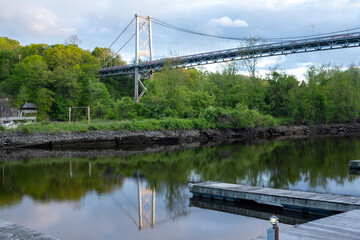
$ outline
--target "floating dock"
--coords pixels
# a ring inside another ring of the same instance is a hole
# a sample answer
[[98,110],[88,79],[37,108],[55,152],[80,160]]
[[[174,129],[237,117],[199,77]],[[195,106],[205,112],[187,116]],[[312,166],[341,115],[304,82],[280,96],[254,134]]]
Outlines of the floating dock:
[[[284,239],[299,240],[360,240],[360,209],[351,211],[335,215],[317,220],[292,227],[284,229],[279,229],[279,239],[286,240]],[[267,240],[267,236],[263,236],[253,239],[260,240]]]
[[276,207],[263,204],[238,202],[225,202],[217,200],[192,198],[190,200],[190,207],[195,207],[209,210],[222,212],[234,214],[256,218],[266,220],[268,221],[271,216],[276,215],[281,221],[281,223],[293,225],[300,224],[319,219],[325,216],[307,214],[306,216],[300,212],[288,211],[284,211],[284,209],[280,207]]
[[255,201],[259,203],[279,206],[280,205],[288,207],[294,207],[294,209],[299,209],[306,212],[319,209],[324,210],[338,212],[343,212],[360,209],[360,197],[339,195],[288,190],[268,188],[249,186],[234,184],[211,182],[205,182],[203,183],[189,184],[189,188],[195,197],[202,197],[228,201],[247,200]]
[[360,160],[353,160],[349,162],[349,167],[352,169],[360,169]]
[[0,220],[0,239],[3,240],[52,240],[59,239],[45,234],[23,227],[13,223],[2,220]]

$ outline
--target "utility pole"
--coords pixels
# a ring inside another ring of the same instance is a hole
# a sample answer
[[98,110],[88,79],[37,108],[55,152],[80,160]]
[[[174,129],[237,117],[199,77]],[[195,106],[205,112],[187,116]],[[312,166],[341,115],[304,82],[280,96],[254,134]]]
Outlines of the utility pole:
[[[141,76],[139,72],[139,60],[141,56],[146,56],[151,62],[153,58],[152,47],[152,39],[151,20],[151,16],[143,17],[138,14],[135,14],[136,21],[135,22],[136,29],[135,34],[136,34],[135,47],[135,82],[134,102],[139,102],[139,100],[143,95],[145,93],[146,89],[141,80]],[[139,85],[141,86],[142,91],[139,95]]]

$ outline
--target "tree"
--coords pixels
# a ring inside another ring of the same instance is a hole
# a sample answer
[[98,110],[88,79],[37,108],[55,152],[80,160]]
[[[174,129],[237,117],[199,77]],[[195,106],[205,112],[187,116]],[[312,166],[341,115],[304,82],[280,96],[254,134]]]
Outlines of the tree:
[[[258,37],[247,37],[243,46],[239,47],[239,51],[243,51],[244,53],[244,59],[240,60],[239,64],[241,68],[248,72],[251,79],[255,79],[257,66],[261,60],[262,59],[258,57],[262,50],[262,49],[261,45],[265,43],[265,39]],[[246,55],[250,55],[249,57]]]
[[65,39],[64,45],[76,45],[76,46],[82,42],[78,37],[77,35],[71,35],[66,41]]
[[104,67],[109,66],[122,65],[126,65],[126,63],[122,58],[121,56],[115,53],[110,49],[108,48],[102,48],[96,47],[92,52],[91,54],[97,58],[101,64],[102,65],[104,65]]
[[47,65],[42,57],[38,55],[32,55],[27,57],[22,61],[14,66],[13,74],[10,80],[7,84],[7,91],[10,93],[15,95],[19,91],[20,87],[24,86],[31,91],[29,93],[31,98],[34,99],[37,91],[40,88],[49,86],[52,82],[51,77],[51,73],[48,69]]
[[53,95],[54,97],[54,93],[48,89],[44,88],[42,88],[37,92],[37,96],[35,102],[38,108],[38,119],[40,120],[47,119],[51,110],[52,105],[54,100]]
[[292,89],[298,87],[298,82],[294,75],[288,75],[285,73],[279,73],[275,71],[268,75],[268,86],[266,94],[266,101],[269,106],[269,112],[272,116],[279,117],[292,117],[293,108],[294,106],[290,104],[290,93]]
[[74,45],[69,45],[65,46],[59,44],[47,49],[44,53],[44,57],[47,63],[50,70],[54,70],[54,69],[59,67],[64,68],[71,68],[75,66],[75,65],[79,65],[83,62],[82,56],[83,50],[81,50],[78,46]]
[[11,77],[11,73],[13,66],[21,60],[22,50],[19,42],[15,40],[5,37],[0,37],[0,93],[6,90],[5,81],[9,81]]
[[190,93],[186,87],[188,83],[189,77],[189,72],[185,69],[176,69],[167,67],[160,72],[157,72],[154,76],[154,78],[149,87],[147,93],[144,97],[144,104],[149,105],[156,106],[163,110],[168,108],[168,113],[177,115],[182,116],[188,111],[192,111],[192,108],[190,104]]

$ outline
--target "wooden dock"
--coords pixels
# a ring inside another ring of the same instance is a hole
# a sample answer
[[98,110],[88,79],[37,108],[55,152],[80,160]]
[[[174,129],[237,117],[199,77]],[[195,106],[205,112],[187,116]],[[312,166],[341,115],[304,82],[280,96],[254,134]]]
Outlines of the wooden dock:
[[341,212],[352,211],[350,210],[360,209],[360,197],[338,195],[288,190],[267,188],[224,183],[212,182],[205,182],[203,183],[189,184],[190,191],[195,196],[231,201],[244,199],[245,200],[252,200],[264,204],[290,206],[307,211],[311,211],[313,209],[318,209],[330,211]]
[[[284,240],[347,240],[360,240],[360,210],[353,210],[351,211],[335,215],[321,219],[284,229],[279,229],[279,239]],[[257,240],[265,240],[268,238],[265,236],[254,238]]]
[[51,236],[32,230],[18,225],[13,223],[2,220],[0,220],[0,239],[3,240],[53,240],[58,239]]

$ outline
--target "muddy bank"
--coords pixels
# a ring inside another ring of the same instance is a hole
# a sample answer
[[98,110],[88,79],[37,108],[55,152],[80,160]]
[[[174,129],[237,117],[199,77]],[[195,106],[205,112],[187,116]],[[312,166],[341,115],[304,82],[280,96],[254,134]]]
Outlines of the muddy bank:
[[165,131],[104,131],[82,132],[60,133],[56,134],[46,133],[30,133],[30,134],[19,132],[0,132],[0,149],[37,148],[76,148],[86,148],[107,147],[112,148],[116,147],[125,148],[129,146],[156,145],[167,145],[188,144],[198,142],[203,143],[214,142],[218,143],[242,140],[261,139],[269,139],[284,136],[310,136],[343,135],[356,133],[360,133],[360,123],[355,123],[351,124],[339,124],[300,126],[282,126],[266,128],[248,128],[236,129],[214,130],[187,130]]

